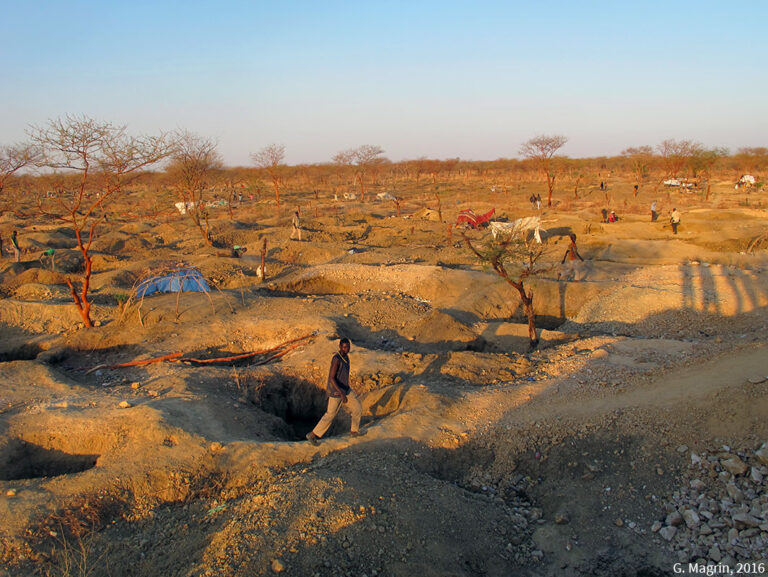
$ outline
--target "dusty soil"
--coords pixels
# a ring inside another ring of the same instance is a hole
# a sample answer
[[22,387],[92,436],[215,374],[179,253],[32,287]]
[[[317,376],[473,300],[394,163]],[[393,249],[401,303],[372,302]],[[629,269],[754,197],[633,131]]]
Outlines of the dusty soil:
[[[4,238],[15,227],[26,250],[22,263],[2,262],[0,279],[0,576],[44,575],[145,576],[347,575],[352,576],[669,575],[675,562],[728,563],[765,560],[768,541],[768,421],[768,253],[747,251],[750,241],[767,230],[768,213],[743,205],[724,182],[712,203],[674,192],[659,208],[683,207],[681,233],[674,237],[663,216],[654,224],[627,192],[618,224],[600,223],[598,194],[543,210],[550,263],[558,263],[573,231],[586,262],[577,283],[557,280],[557,267],[532,281],[541,335],[540,348],[531,351],[515,291],[478,263],[449,224],[418,217],[418,203],[397,219],[391,205],[322,202],[304,207],[305,242],[288,241],[291,210],[276,214],[267,200],[238,206],[232,221],[223,209],[213,216],[218,248],[208,248],[184,216],[168,214],[142,220],[113,219],[94,242],[94,329],[83,329],[63,279],[83,267],[71,232],[62,225],[4,214],[0,224]],[[351,438],[345,412],[317,448],[302,439],[324,412],[326,371],[340,336],[350,337],[353,385],[363,399],[363,437]],[[214,288],[210,294],[132,296],[136,281],[165,266],[181,262],[198,267]],[[533,214],[525,187],[512,194],[479,194],[471,205],[447,193],[445,219],[467,206],[511,219]],[[247,362],[218,365],[164,362],[112,369],[112,365],[180,353],[186,358],[208,359],[270,349],[296,340],[279,359],[257,354]],[[217,256],[217,250],[237,243],[250,249],[242,259]],[[268,239],[267,279],[257,275],[262,238]],[[46,247],[56,247],[56,271],[37,258]],[[469,231],[475,241],[488,233]]]

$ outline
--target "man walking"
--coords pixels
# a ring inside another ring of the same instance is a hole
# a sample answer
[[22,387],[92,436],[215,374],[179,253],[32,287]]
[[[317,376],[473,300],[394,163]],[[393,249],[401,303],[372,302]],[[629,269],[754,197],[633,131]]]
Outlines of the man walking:
[[673,208],[670,217],[670,221],[672,228],[673,234],[677,235],[678,228],[681,220],[680,215],[676,208]]
[[346,338],[342,338],[339,342],[339,351],[335,353],[332,359],[327,385],[327,391],[329,396],[327,410],[314,429],[305,436],[315,446],[330,427],[342,404],[347,404],[352,418],[350,436],[358,436],[362,412],[362,407],[358,396],[351,388],[349,383],[350,365],[349,357],[350,341]]
[[[576,235],[573,233],[569,233],[570,243],[565,253],[560,265],[564,265],[565,280],[572,279],[576,281],[578,261],[583,262],[584,260],[579,253],[576,243]],[[558,273],[558,280],[560,279],[562,273]],[[567,259],[568,265],[565,265]]]
[[17,238],[17,231],[13,230],[10,238],[11,242],[12,249],[14,253],[15,257],[15,262],[20,262],[21,253]]
[[294,240],[294,236],[298,235],[298,241],[301,241],[301,229],[300,216],[298,210],[293,213],[294,214],[292,218],[292,231],[290,236],[290,240]]

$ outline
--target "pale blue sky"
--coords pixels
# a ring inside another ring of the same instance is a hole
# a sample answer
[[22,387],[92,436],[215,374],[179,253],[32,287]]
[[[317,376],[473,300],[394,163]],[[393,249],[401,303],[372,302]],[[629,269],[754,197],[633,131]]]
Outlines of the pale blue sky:
[[570,140],[561,152],[572,157],[615,155],[628,146],[654,145],[667,138],[697,140],[708,146],[768,146],[767,1],[696,0],[633,3],[618,1],[354,1],[95,1],[0,0],[1,28],[0,145],[24,140],[26,127],[70,112],[126,125],[133,134],[183,128],[218,139],[220,152],[229,165],[250,165],[249,154],[271,143],[285,144],[287,163],[326,162],[338,151],[364,144],[380,145],[392,161],[416,157],[482,159],[517,156],[520,143],[539,134],[565,134]]

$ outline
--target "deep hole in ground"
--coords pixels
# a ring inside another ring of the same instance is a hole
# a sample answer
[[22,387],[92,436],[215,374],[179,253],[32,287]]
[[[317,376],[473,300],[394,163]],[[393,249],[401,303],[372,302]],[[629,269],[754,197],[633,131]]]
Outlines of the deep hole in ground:
[[34,360],[43,349],[39,344],[33,343],[25,343],[5,350],[0,350],[0,362],[6,362],[22,360]]
[[6,481],[59,476],[82,472],[90,469],[95,466],[100,455],[96,454],[72,454],[56,449],[49,449],[36,444],[27,442],[21,439],[16,439],[7,445],[0,454],[0,480]]
[[[249,389],[247,398],[263,411],[279,418],[273,429],[274,434],[283,439],[290,441],[303,440],[305,436],[316,424],[327,408],[327,398],[324,387],[303,379],[289,376],[275,376]],[[334,429],[343,419],[342,410],[334,423]],[[334,433],[332,428],[329,434]]]

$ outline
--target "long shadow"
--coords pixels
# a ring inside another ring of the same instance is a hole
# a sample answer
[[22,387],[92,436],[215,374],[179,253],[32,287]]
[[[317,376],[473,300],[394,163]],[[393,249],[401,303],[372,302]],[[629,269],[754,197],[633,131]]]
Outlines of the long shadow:
[[339,334],[346,336],[359,346],[372,350],[379,350],[397,352],[429,353],[474,350],[482,350],[485,345],[484,340],[479,337],[471,341],[442,341],[423,343],[406,338],[393,329],[385,329],[377,330],[362,324],[354,317],[334,316],[329,318],[337,325]]

